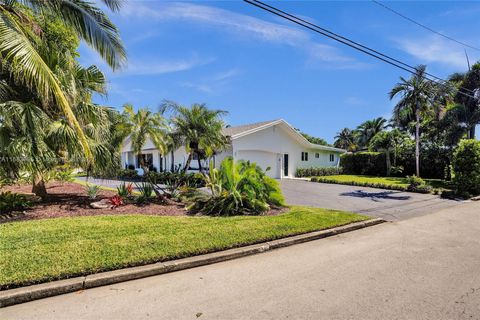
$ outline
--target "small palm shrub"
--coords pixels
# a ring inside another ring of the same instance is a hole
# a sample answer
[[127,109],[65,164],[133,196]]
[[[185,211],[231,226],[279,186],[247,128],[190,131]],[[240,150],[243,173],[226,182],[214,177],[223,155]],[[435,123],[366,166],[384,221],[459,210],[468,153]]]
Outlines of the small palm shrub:
[[206,177],[206,186],[210,189],[210,194],[202,193],[193,198],[191,204],[187,206],[188,210],[193,213],[199,212],[208,215],[230,216],[235,215],[256,215],[261,214],[269,210],[271,206],[284,206],[284,199],[277,181],[267,176],[263,170],[254,163],[244,161],[234,162],[232,158],[226,158],[222,163],[219,170],[211,167],[209,173]]
[[453,171],[453,179],[452,183],[454,188],[454,192],[458,195],[467,198],[471,196],[475,196],[480,194],[480,141],[475,140],[462,140],[454,153],[452,165]]
[[31,203],[28,201],[24,195],[18,194],[7,191],[5,192],[1,192],[0,195],[0,214],[7,213],[12,211],[16,211],[25,209],[30,207]]
[[97,185],[90,184],[86,184],[85,186],[85,190],[87,195],[90,200],[94,200],[97,198],[100,187]]
[[126,199],[131,197],[133,193],[133,187],[132,183],[127,184],[123,182],[117,188],[117,193],[122,199]]
[[69,182],[73,182],[74,180],[73,172],[70,170],[67,169],[63,170],[59,170],[55,172],[54,180],[58,181],[63,184],[64,183]]

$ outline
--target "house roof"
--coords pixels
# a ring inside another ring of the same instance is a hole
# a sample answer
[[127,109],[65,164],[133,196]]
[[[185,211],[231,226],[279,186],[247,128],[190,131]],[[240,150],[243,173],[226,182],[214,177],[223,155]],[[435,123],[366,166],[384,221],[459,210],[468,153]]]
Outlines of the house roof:
[[345,153],[346,150],[338,148],[327,146],[322,145],[314,144],[310,142],[296,129],[283,119],[276,119],[278,120],[273,120],[238,126],[225,128],[223,130],[223,134],[229,137],[233,140],[242,137],[276,125],[280,125],[284,127],[296,140],[307,148],[339,152]]
[[233,137],[243,133],[246,132],[260,128],[266,125],[268,125],[274,122],[279,121],[277,120],[272,120],[270,121],[266,121],[249,124],[244,125],[227,127],[223,129],[223,134],[226,136]]

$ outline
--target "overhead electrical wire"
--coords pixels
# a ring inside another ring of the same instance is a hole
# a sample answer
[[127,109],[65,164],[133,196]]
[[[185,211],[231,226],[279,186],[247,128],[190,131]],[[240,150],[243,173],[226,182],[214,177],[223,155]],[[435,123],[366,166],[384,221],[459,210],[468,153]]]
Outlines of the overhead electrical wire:
[[[346,45],[366,54],[387,63],[410,73],[415,74],[417,73],[418,69],[408,64],[352,40],[298,17],[281,10],[258,0],[244,0],[244,1],[261,9],[269,12],[315,32],[323,35],[331,39]],[[445,80],[426,72],[423,78],[431,82],[450,88],[455,87]],[[475,97],[467,94],[459,90],[458,92],[463,95],[475,99]],[[459,88],[473,93],[475,92],[466,88],[465,88]]]
[[370,0],[374,3],[399,16],[404,19],[411,22],[416,25],[442,37],[461,45],[480,52],[480,48],[474,46],[458,40],[435,30],[421,23],[414,20],[395,10],[383,3],[379,1],[375,0]]

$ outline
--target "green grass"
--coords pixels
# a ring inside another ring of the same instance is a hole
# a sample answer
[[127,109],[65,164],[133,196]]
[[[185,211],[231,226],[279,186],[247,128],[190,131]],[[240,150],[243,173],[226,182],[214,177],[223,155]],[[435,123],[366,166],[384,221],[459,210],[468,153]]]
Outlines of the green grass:
[[[407,187],[408,185],[406,178],[396,177],[379,177],[373,176],[351,175],[333,175],[331,176],[323,176],[319,178],[323,178],[334,181],[341,184],[342,183],[346,184],[357,183],[382,184],[392,186]],[[426,183],[434,188],[440,188],[449,189],[444,180],[436,179],[424,179]]]
[[79,217],[71,218],[61,218],[16,222],[0,225],[0,288],[8,288],[132,266],[190,256],[283,237],[332,227],[369,219],[368,217],[348,212],[305,207],[292,207],[288,213],[276,216],[200,217],[166,217],[135,215]]

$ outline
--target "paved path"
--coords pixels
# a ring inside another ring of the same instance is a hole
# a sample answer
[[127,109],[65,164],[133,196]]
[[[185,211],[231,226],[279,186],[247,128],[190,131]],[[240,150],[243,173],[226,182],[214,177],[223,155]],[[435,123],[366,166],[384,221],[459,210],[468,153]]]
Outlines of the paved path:
[[380,225],[337,236],[226,262],[45,299],[6,308],[0,310],[0,319],[116,319],[307,319],[480,319],[480,274],[478,270],[480,263],[480,202],[470,202],[425,216]]
[[393,221],[405,219],[432,213],[444,208],[452,207],[457,205],[461,202],[443,199],[436,195],[405,192],[353,186],[330,184],[308,182],[308,181],[283,179],[281,182],[281,186],[288,204],[304,205],[355,212],[382,218],[386,220]]

